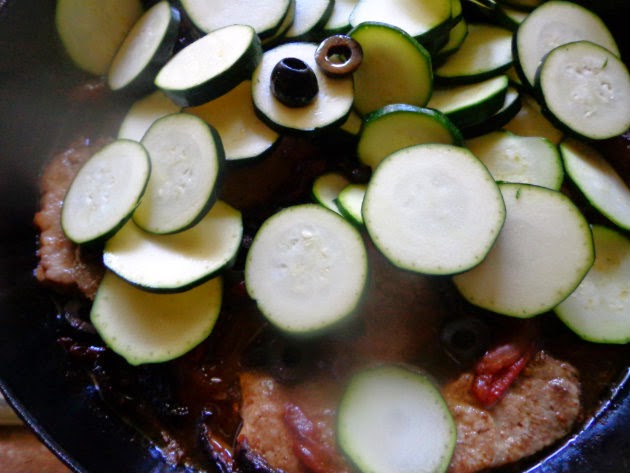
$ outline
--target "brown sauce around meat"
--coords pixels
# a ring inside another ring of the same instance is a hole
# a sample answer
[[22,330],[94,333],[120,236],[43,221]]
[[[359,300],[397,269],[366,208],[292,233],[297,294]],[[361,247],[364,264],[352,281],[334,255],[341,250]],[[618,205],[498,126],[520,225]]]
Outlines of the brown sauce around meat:
[[[525,322],[491,314],[466,304],[446,278],[434,278],[403,272],[393,267],[366,241],[369,250],[371,278],[367,299],[354,319],[328,334],[312,339],[290,339],[269,326],[246,295],[241,270],[251,239],[262,222],[279,208],[308,200],[313,178],[327,170],[338,170],[357,182],[366,180],[366,171],[356,164],[350,147],[287,137],[269,157],[250,166],[228,169],[221,197],[244,212],[245,236],[236,266],[225,274],[225,302],[219,321],[209,338],[184,357],[158,365],[130,366],[105,347],[98,336],[69,326],[60,341],[70,358],[69,370],[97,385],[102,399],[155,440],[171,463],[189,463],[206,469],[218,464],[219,471],[283,471],[287,473],[340,473],[353,470],[337,450],[334,434],[335,405],[348,375],[363,366],[378,363],[410,363],[431,374],[442,389],[458,425],[459,441],[450,472],[470,472],[511,463],[551,446],[593,412],[622,367],[630,363],[630,347],[589,344],[578,339],[549,313]],[[74,144],[50,162],[42,182],[42,209],[34,219],[41,232],[40,261],[36,274],[42,282],[78,289],[91,299],[103,271],[97,260],[65,241],[56,220],[70,177],[97,145]],[[470,394],[475,359],[457,358],[441,342],[442,327],[454,320],[475,317],[488,329],[488,346],[524,331],[535,334],[536,352],[505,395],[492,407],[482,407]],[[87,320],[86,310],[77,317]]]

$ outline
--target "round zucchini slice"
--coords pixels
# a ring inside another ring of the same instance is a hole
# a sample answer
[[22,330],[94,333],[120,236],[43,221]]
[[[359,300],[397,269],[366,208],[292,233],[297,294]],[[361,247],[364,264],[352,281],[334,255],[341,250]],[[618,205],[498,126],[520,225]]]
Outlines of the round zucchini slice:
[[317,204],[304,204],[284,209],[267,220],[256,234],[248,254],[245,267],[245,280],[248,293],[256,302],[260,310],[273,325],[286,332],[305,335],[319,332],[336,324],[353,313],[362,299],[367,281],[367,254],[362,237],[355,227],[339,215]]
[[222,279],[216,278],[188,291],[174,294],[157,294],[144,291],[129,284],[108,271],[105,275],[96,294],[90,315],[91,321],[98,333],[109,347],[132,365],[163,362],[179,357],[192,349],[204,340],[211,332],[219,315],[222,302]]
[[619,49],[611,33],[601,19],[594,13],[579,4],[562,0],[552,0],[543,3],[530,13],[523,21],[517,29],[513,42],[513,54],[517,70],[527,84],[533,87],[535,83],[536,72],[544,57],[553,49],[561,45],[580,40],[586,40],[598,44],[611,51],[614,55],[619,56]]
[[626,66],[618,57],[603,47],[587,41],[577,41],[556,47],[546,56],[537,72],[536,85],[544,103],[543,111],[547,112],[550,118],[569,133],[589,139],[600,140],[614,137],[623,133],[630,128],[630,75]]
[[113,91],[121,91],[146,92],[153,89],[155,76],[171,56],[178,36],[180,21],[180,12],[164,0],[147,10],[135,24],[116,53],[108,72],[108,84]]
[[456,427],[448,408],[438,389],[427,375],[405,366],[385,365],[360,371],[353,376],[345,390],[338,409],[337,436],[341,449],[363,473],[445,472],[454,451],[456,439]]
[[180,106],[193,106],[201,104],[225,94],[243,81],[248,79],[262,58],[262,46],[258,36],[252,27],[244,25],[230,25],[211,32],[182,49],[164,65],[155,78],[155,85]]
[[220,97],[197,107],[186,108],[186,112],[198,116],[214,127],[220,135],[225,152],[225,157],[228,162],[245,161],[263,156],[272,148],[279,138],[278,134],[259,119],[253,107],[251,81],[246,80],[232,90]]
[[132,217],[137,225],[148,232],[159,234],[175,233],[189,228],[197,223],[212,205],[216,197],[217,183],[223,169],[225,158],[222,143],[215,129],[198,117],[185,113],[175,113],[159,119],[149,129],[142,139],[142,143],[149,153],[152,166],[152,173],[144,197]]
[[592,230],[596,254],[594,264],[575,291],[555,308],[556,314],[568,327],[585,340],[600,343],[630,343],[630,241],[619,232],[600,225],[593,225]]
[[425,143],[462,144],[462,137],[456,126],[443,114],[436,110],[403,104],[388,105],[369,114],[364,118],[364,122],[357,147],[357,154],[361,162],[375,169],[380,162],[391,153],[408,146]]
[[458,146],[441,144],[424,144],[407,147],[395,152],[384,159],[376,169],[369,183],[363,202],[362,211],[364,224],[375,246],[396,266],[410,271],[427,274],[452,274],[467,270],[481,262],[493,246],[505,219],[505,208],[497,185],[485,166],[469,151]]
[[240,246],[243,229],[241,213],[222,201],[217,201],[203,219],[193,227],[185,231],[169,235],[155,235],[142,231],[131,220],[106,242],[103,255],[103,261],[106,267],[122,278],[139,287],[155,292],[178,292],[199,284],[215,276],[222,270],[232,264]]
[[95,75],[101,75],[106,74],[117,51],[129,31],[142,14],[143,9],[141,0],[60,0],[56,1],[55,20],[56,29],[66,52],[72,61],[81,69]]
[[363,58],[360,68],[353,74],[355,90],[355,108],[362,116],[390,104],[401,103],[423,107],[427,103],[432,93],[433,81],[432,63],[430,55],[424,47],[403,30],[394,26],[381,23],[361,23],[348,34],[362,46]]
[[[312,132],[339,125],[344,122],[349,115],[354,97],[352,78],[329,78],[317,65],[315,59],[316,44],[308,43],[286,43],[264,53],[261,63],[254,72],[252,78],[252,94],[254,105],[261,119],[274,129],[281,132]],[[304,62],[315,74],[319,90],[314,99],[308,104],[298,107],[291,107],[284,104],[274,96],[271,90],[272,72],[277,63],[286,58],[295,58]]]
[[116,140],[98,151],[83,165],[73,180],[64,198],[61,216],[61,225],[64,232],[69,239],[78,244],[83,244],[107,238],[117,231],[131,216],[140,201],[149,180],[151,167],[148,154],[143,146],[136,142],[128,140]]
[[481,264],[467,272],[454,276],[453,280],[460,293],[471,303],[500,314],[523,318],[531,317],[549,311],[566,298],[578,285],[593,264],[594,256],[593,242],[589,225],[576,206],[561,192],[533,185],[504,183],[500,185],[507,210],[506,222],[493,248]]

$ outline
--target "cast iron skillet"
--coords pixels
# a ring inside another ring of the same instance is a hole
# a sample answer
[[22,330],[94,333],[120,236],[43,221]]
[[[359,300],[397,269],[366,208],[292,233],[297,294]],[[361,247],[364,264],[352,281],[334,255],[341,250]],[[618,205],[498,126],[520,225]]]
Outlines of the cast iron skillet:
[[[144,472],[183,472],[191,469],[174,469],[166,465],[158,453],[145,438],[109,410],[92,387],[71,382],[67,379],[63,352],[52,342],[58,329],[55,319],[57,311],[50,294],[38,287],[31,273],[35,265],[35,231],[31,223],[38,201],[38,175],[45,159],[74,127],[87,126],[99,119],[90,112],[68,102],[69,87],[76,82],[76,73],[62,55],[56,41],[53,23],[54,0],[0,0],[0,388],[21,417],[52,451],[74,470],[81,473]],[[630,366],[626,366],[596,415],[587,421],[576,435],[537,464],[527,464],[523,467],[530,473],[573,472],[619,473],[630,470]],[[615,32],[620,46],[628,45],[628,33],[623,22],[630,17],[629,3],[624,0],[611,0],[587,5],[600,13]],[[115,109],[115,102],[107,105]]]

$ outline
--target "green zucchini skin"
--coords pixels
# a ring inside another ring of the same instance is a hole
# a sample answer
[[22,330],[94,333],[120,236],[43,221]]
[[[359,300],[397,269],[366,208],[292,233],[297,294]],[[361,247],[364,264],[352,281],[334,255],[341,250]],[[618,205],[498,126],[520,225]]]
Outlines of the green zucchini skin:
[[[155,79],[155,85],[160,89],[178,105],[183,107],[200,105],[213,99],[217,98],[231,90],[242,82],[249,79],[262,58],[263,51],[260,39],[249,26],[233,25],[212,32],[196,41],[177,53],[160,71]],[[180,86],[167,79],[168,71],[177,68],[181,68],[180,74],[185,75],[194,74],[193,70],[189,71],[186,62],[182,58],[186,55],[194,56],[196,61],[200,61],[204,57],[211,61],[216,57],[220,58],[221,49],[229,48],[229,33],[242,34],[243,29],[249,29],[250,39],[246,47],[239,52],[238,57],[232,56],[224,68],[204,77],[200,77],[193,84]],[[216,36],[221,35],[227,38],[220,38],[219,45],[212,44],[209,39],[210,34]],[[231,29],[227,34],[226,29]],[[216,46],[217,50],[212,49]]]
[[[155,5],[143,15],[132,29],[116,54],[109,69],[108,78],[108,83],[111,89],[120,92],[139,96],[155,90],[154,80],[159,71],[172,55],[179,32],[181,17],[179,10],[164,1]],[[140,23],[146,17],[159,8],[168,9],[168,20],[160,39],[155,46],[150,58],[141,69],[137,71],[133,78],[124,81],[116,80],[116,69],[126,59],[124,56],[125,48],[132,44],[134,37],[148,36],[142,29],[147,27]]]

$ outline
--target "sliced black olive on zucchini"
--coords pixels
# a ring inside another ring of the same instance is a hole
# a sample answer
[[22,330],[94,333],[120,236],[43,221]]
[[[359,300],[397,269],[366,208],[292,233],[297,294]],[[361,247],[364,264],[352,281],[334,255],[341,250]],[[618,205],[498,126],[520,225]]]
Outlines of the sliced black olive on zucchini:
[[551,50],[560,45],[580,40],[586,40],[598,44],[619,56],[619,50],[612,35],[604,23],[595,13],[576,3],[560,0],[550,0],[542,4],[530,13],[517,29],[513,42],[513,54],[518,71],[525,83],[533,87],[535,83],[536,72],[542,60]]
[[426,143],[462,144],[462,138],[460,132],[450,120],[442,113],[432,109],[403,104],[388,105],[369,114],[365,118],[357,146],[357,154],[360,161],[374,169],[388,155],[407,146]]
[[501,75],[480,82],[462,85],[444,86],[435,89],[427,106],[438,110],[445,114],[456,126],[463,128],[479,124],[491,117],[504,105],[509,83],[507,76]]
[[56,4],[55,21],[56,29],[66,52],[75,64],[81,69],[95,75],[102,75],[107,73],[114,56],[130,30],[143,13],[142,2],[138,0],[114,0],[106,2],[99,0],[58,0]]
[[504,130],[500,130],[466,141],[466,146],[484,163],[496,181],[533,184],[556,190],[560,189],[563,181],[564,173],[560,154],[556,146],[544,137],[525,137],[516,135]]
[[304,204],[287,208],[275,214],[266,221],[255,236],[247,257],[245,268],[245,278],[247,290],[267,319],[280,330],[294,334],[312,334],[333,326],[353,313],[362,299],[367,279],[367,255],[363,240],[359,232],[341,216],[317,204]]
[[440,144],[423,144],[404,148],[389,155],[377,167],[368,185],[363,204],[362,213],[365,226],[376,247],[397,267],[411,271],[428,274],[452,274],[467,270],[480,263],[492,248],[505,219],[505,209],[499,188],[485,166],[467,149],[452,145]]
[[468,83],[480,81],[504,72],[512,66],[512,53],[511,49],[512,37],[512,32],[502,27],[487,24],[469,23],[467,36],[457,51],[451,55],[440,65],[434,71],[436,81],[444,83]]
[[217,130],[225,151],[225,157],[228,162],[240,162],[258,158],[266,155],[278,141],[279,135],[260,120],[256,114],[252,102],[251,81],[246,80],[229,92],[218,98],[199,106],[185,109],[186,111],[203,119]]
[[73,180],[64,199],[61,215],[61,224],[64,232],[69,239],[78,244],[88,243],[108,237],[114,233],[129,219],[139,203],[147,185],[151,170],[148,153],[143,146],[136,142],[128,140],[118,140],[109,144],[93,155],[82,167]]
[[528,318],[551,310],[573,292],[593,264],[594,256],[593,243],[589,225],[577,207],[561,192],[533,185],[505,183],[500,185],[507,210],[507,218],[495,245],[483,262],[471,270],[453,277],[454,282],[460,293],[471,303],[497,313],[515,317]]
[[331,15],[334,5],[334,0],[295,0],[296,7],[293,22],[291,26],[286,32],[284,36],[287,41],[304,41],[317,39]]
[[603,47],[588,41],[577,41],[559,46],[548,53],[538,69],[536,77],[536,87],[544,103],[543,110],[552,120],[569,133],[594,140],[608,139],[621,134],[630,128],[630,75],[626,66],[617,56]]
[[311,67],[299,58],[291,57],[280,59],[271,71],[270,85],[272,93],[277,100],[289,107],[303,107],[310,103],[316,96],[319,91],[317,78]]
[[630,231],[630,190],[622,178],[599,151],[588,145],[573,139],[566,139],[558,145],[567,174],[588,200],[599,212],[621,228]]
[[176,103],[182,106],[196,106],[223,95],[243,81],[249,79],[253,71],[259,63],[262,56],[262,48],[260,40],[252,27],[244,25],[230,25],[211,32],[182,49],[164,65],[155,78],[155,84]]
[[571,295],[554,308],[557,315],[568,327],[585,340],[600,343],[630,343],[630,242],[627,237],[616,231],[600,225],[593,225],[592,230],[595,248],[595,262],[584,279]]
[[360,44],[363,51],[363,60],[361,66],[353,75],[355,90],[355,107],[361,116],[390,104],[401,103],[419,106],[424,106],[432,95],[433,77],[431,57],[424,47],[403,30],[394,26],[381,23],[362,23],[351,30],[349,36]]
[[407,366],[385,365],[359,371],[349,381],[338,408],[337,435],[339,446],[360,471],[367,473],[444,472],[448,467],[456,442],[456,427],[448,408],[439,390],[431,379],[425,374]]
[[[252,77],[252,95],[255,108],[262,120],[275,130],[282,132],[310,132],[336,126],[344,122],[350,111],[354,97],[352,78],[329,78],[316,65],[315,58],[316,44],[306,43],[286,43],[265,52],[262,60]],[[318,86],[318,93],[310,103],[301,107],[290,107],[284,104],[274,96],[271,89],[272,72],[278,62],[286,58],[296,58],[305,63],[315,74]]]
[[177,105],[161,91],[157,90],[148,95],[137,100],[130,107],[122,121],[118,133],[118,138],[134,140],[139,142],[150,127],[156,120],[164,116],[181,111],[181,107]]
[[420,2],[411,2],[407,0],[394,0],[386,2],[379,0],[360,0],[350,15],[351,26],[356,27],[362,23],[378,22],[394,26],[401,29],[414,38],[422,36],[426,37],[450,28],[451,14],[451,0],[431,0]]
[[134,212],[133,218],[137,225],[148,232],[159,234],[179,232],[192,226],[200,220],[212,205],[216,196],[217,184],[223,169],[225,158],[222,143],[216,130],[198,117],[185,113],[176,113],[161,118],[153,123],[142,139],[142,143],[147,150],[151,159],[152,171],[146,191],[140,204]]
[[147,10],[134,25],[117,51],[108,72],[108,85],[112,90],[121,91],[145,92],[154,88],[154,80],[157,73],[171,56],[179,32],[180,14],[178,10],[170,6],[168,2],[163,0]]
[[263,2],[256,0],[180,0],[184,9],[197,28],[206,33],[228,26],[237,24],[251,26],[259,37],[263,39],[274,35],[281,27],[294,0],[267,0]]
[[90,319],[98,333],[108,346],[132,365],[163,362],[179,357],[192,349],[205,339],[211,333],[219,314],[222,301],[222,282],[220,278],[216,278],[188,291],[174,294],[157,294],[144,291],[129,284],[108,271],[105,275],[96,294],[90,315]]
[[218,201],[199,223],[185,231],[168,235],[155,235],[143,231],[131,220],[106,242],[102,261],[108,269],[135,286],[154,292],[178,292],[199,284],[215,276],[222,270],[233,263],[240,245],[243,231],[241,213],[222,201]]

